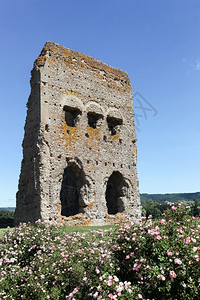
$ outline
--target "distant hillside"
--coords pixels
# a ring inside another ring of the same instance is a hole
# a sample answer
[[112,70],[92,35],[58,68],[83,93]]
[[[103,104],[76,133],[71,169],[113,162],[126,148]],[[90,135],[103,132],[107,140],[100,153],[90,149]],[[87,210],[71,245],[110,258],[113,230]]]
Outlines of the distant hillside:
[[196,199],[200,200],[200,192],[195,192],[197,193],[178,193],[160,194],[150,194],[144,193],[140,194],[141,203],[144,203],[146,200],[151,199],[154,201],[159,202],[157,203],[162,203],[166,201],[173,202],[187,201],[191,201],[195,199]]
[[0,210],[15,211],[15,207],[0,207]]

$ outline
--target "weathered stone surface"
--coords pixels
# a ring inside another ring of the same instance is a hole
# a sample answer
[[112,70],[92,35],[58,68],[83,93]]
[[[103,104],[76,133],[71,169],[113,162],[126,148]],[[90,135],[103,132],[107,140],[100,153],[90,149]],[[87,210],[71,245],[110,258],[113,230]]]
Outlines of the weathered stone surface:
[[65,48],[51,42],[47,42],[40,55],[35,61],[31,81],[31,93],[27,104],[28,108],[23,145],[23,157],[20,176],[15,217],[16,224],[29,221],[33,222],[40,218],[47,222],[51,221],[57,224],[78,225],[106,224],[137,220],[140,216],[140,201],[137,172],[136,167],[137,155],[132,96],[132,89],[126,73],[80,53]]

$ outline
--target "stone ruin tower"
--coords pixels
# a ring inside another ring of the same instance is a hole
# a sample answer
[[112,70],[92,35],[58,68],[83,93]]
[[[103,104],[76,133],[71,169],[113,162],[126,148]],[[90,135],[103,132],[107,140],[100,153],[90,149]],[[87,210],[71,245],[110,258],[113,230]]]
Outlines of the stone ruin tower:
[[136,136],[134,125],[132,90],[128,75],[123,71],[119,70],[81,53],[73,51],[51,42],[47,42],[39,56],[35,61],[31,79],[31,92],[27,105],[28,109],[25,127],[25,134],[23,144],[23,155],[15,215],[15,223],[24,222],[33,222],[39,219],[57,224],[74,225],[99,225],[133,221],[137,220],[140,216],[140,201],[136,163],[137,159]]

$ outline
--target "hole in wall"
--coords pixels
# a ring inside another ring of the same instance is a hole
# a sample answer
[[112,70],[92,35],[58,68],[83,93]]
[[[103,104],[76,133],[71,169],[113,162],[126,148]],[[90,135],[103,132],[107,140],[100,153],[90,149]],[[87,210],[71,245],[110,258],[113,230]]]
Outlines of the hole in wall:
[[123,177],[121,173],[117,171],[114,171],[108,180],[106,190],[106,203],[108,211],[108,214],[115,214],[119,212],[123,212],[125,210],[124,201],[128,196],[128,186]]
[[88,125],[92,128],[96,129],[97,128],[97,124],[98,122],[102,117],[103,116],[94,112],[88,112],[87,116],[88,118]]
[[60,195],[61,205],[61,215],[68,217],[71,216],[75,215],[79,213],[84,212],[84,208],[86,207],[85,202],[86,197],[87,199],[88,193],[88,186],[85,177],[84,172],[75,165],[72,165],[65,168],[63,176]]
[[122,123],[122,119],[117,118],[108,116],[107,119],[108,126],[110,134],[113,135],[117,135],[115,134],[119,133],[120,129],[121,126],[123,122]]
[[79,116],[81,113],[80,109],[72,107],[66,106],[65,105],[63,109],[65,112],[65,121],[67,125],[71,127],[75,127],[79,119]]

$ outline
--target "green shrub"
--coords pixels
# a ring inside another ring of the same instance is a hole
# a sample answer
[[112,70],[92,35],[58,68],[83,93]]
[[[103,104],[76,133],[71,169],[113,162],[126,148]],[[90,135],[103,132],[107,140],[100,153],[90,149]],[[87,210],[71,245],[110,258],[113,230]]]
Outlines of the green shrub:
[[117,237],[115,241],[116,247],[114,251],[117,265],[121,267],[116,274],[120,279],[127,280],[129,279],[133,285],[140,287],[141,293],[145,299],[199,299],[200,291],[200,260],[199,256],[200,250],[200,229],[199,220],[191,217],[188,214],[189,211],[180,203],[177,207],[171,203],[171,207],[166,212],[163,219],[153,221],[150,219],[145,220],[138,225],[133,225],[127,224],[119,229]]
[[143,299],[199,299],[200,289],[199,242],[200,238],[200,230],[199,219],[188,216],[188,210],[181,203],[177,206],[171,205],[161,220],[144,219],[140,224],[126,224],[116,229],[95,230],[84,233],[77,232],[67,233],[63,230],[52,226],[46,226],[39,221],[33,226],[29,224],[22,224],[17,228],[7,233],[2,240],[0,256],[0,299],[32,299],[41,300],[50,299],[54,300],[63,299],[119,299],[128,300]]
[[2,209],[0,211],[0,228],[6,228],[7,226],[12,227],[14,226],[14,211],[10,211]]

